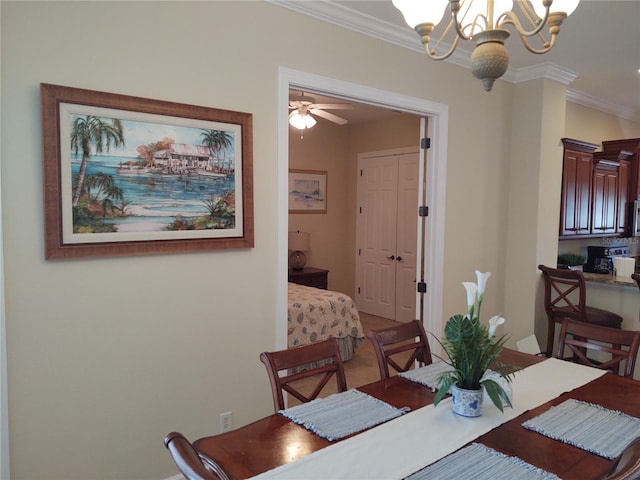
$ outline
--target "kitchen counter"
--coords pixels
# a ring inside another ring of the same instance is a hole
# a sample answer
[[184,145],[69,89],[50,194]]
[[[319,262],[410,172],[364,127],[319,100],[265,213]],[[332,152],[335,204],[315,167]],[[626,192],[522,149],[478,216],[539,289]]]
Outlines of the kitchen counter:
[[606,274],[584,273],[587,290],[587,305],[617,313],[623,317],[622,329],[631,330],[640,330],[640,290],[635,282],[630,277],[628,281],[620,277]]
[[586,282],[600,283],[604,284],[625,286],[629,286],[634,288],[638,288],[636,282],[630,277],[619,277],[609,274],[603,274],[583,272],[584,277]]

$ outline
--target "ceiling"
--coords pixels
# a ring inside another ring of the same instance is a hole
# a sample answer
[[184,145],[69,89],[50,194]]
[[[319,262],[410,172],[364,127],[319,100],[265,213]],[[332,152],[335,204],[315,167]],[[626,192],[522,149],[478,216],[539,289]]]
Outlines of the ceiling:
[[[577,9],[562,25],[557,43],[551,51],[542,55],[535,55],[525,50],[514,31],[505,44],[510,55],[510,67],[503,79],[514,83],[542,76],[566,82],[575,77],[568,85],[567,96],[570,100],[602,111],[640,122],[640,8],[640,0],[582,0]],[[401,14],[392,4],[390,0],[349,0],[345,1],[329,0],[324,1],[266,0],[277,5],[411,49],[423,52],[423,47],[417,34],[405,23]],[[472,44],[463,41],[449,61],[467,67]],[[340,115],[348,119],[352,116],[357,124],[359,113],[355,111],[341,111]],[[478,79],[478,93],[485,94],[481,83]],[[425,55],[424,62],[435,62]]]

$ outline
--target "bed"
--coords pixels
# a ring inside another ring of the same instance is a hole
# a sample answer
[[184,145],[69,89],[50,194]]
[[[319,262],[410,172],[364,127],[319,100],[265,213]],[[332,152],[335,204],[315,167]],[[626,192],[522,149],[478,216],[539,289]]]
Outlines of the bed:
[[355,350],[364,340],[364,334],[358,311],[352,298],[343,293],[306,286],[288,282],[288,347],[290,348],[324,340],[332,336],[337,339],[343,361],[347,361],[352,358]]

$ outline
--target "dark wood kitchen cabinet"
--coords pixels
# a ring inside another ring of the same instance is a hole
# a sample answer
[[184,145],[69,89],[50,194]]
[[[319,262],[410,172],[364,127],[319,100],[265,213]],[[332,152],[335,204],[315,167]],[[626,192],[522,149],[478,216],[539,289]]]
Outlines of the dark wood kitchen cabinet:
[[629,205],[640,196],[640,167],[638,163],[640,151],[640,139],[629,139],[603,142],[603,149],[596,152],[598,145],[573,139],[564,138],[563,172],[559,234],[561,239],[582,237],[617,236],[627,235],[629,227]]
[[618,170],[618,205],[616,233],[627,235],[629,228],[629,214],[630,212],[629,205],[633,203],[637,195],[631,196],[630,192],[631,176],[631,160],[620,160],[620,164]]
[[615,155],[621,160],[628,161],[630,166],[627,197],[628,201],[635,201],[640,195],[640,138],[625,139],[602,141],[602,148],[603,152]]
[[593,153],[599,145],[567,138],[562,139],[564,147],[562,189],[559,236],[565,237],[591,234],[591,202],[593,163]]
[[618,166],[600,165],[593,169],[592,184],[592,204],[591,233],[598,235],[614,234],[617,230],[618,177]]

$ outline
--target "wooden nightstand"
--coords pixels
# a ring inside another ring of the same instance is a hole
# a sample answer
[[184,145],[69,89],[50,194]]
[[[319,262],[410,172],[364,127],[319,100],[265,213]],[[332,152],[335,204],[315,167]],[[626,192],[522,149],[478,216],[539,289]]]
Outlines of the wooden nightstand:
[[328,289],[328,270],[321,269],[310,267],[308,267],[301,270],[288,269],[288,281],[294,283],[324,289]]

